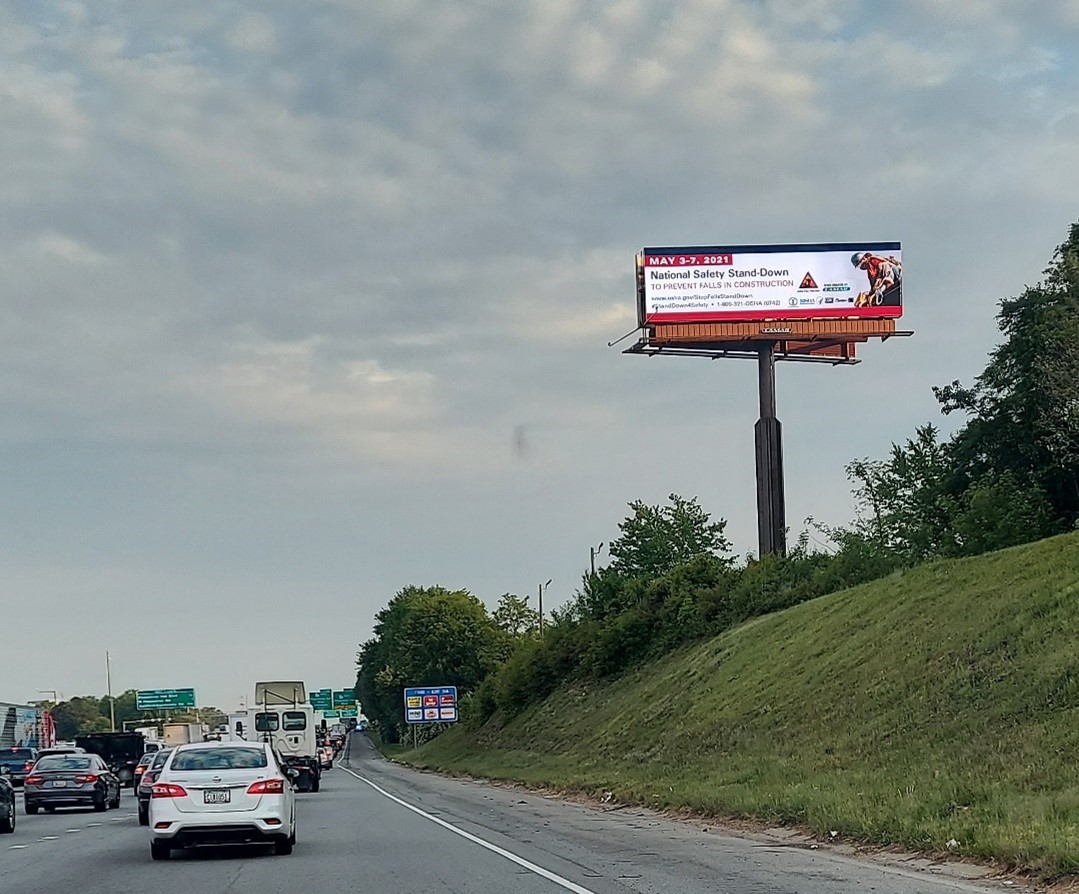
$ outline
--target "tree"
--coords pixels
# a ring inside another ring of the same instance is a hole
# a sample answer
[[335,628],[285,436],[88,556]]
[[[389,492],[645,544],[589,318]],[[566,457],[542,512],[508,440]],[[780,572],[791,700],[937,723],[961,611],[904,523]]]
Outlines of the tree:
[[54,705],[50,713],[55,726],[56,737],[60,740],[72,740],[78,735],[108,729],[108,720],[101,715],[99,698],[91,696],[78,696]]
[[529,596],[521,597],[507,592],[500,597],[498,605],[492,616],[493,620],[498,627],[514,638],[532,635],[538,632],[539,622],[539,613],[528,604]]
[[855,485],[854,494],[858,503],[856,528],[881,549],[896,554],[911,562],[921,561],[932,556],[955,554],[956,548],[952,522],[956,507],[956,497],[949,492],[948,484],[953,468],[948,445],[940,442],[937,428],[928,424],[917,428],[914,438],[901,445],[893,443],[888,460],[857,460],[847,466],[847,476]]
[[488,614],[483,602],[466,591],[432,587],[405,587],[376,615],[375,636],[360,647],[357,662],[357,693],[369,718],[377,720],[384,736],[391,741],[395,741],[404,720],[402,690],[407,686],[457,685],[461,697],[474,690],[488,674],[509,652],[510,640]]
[[991,353],[989,363],[969,389],[958,381],[934,390],[944,413],[963,412],[970,418],[954,439],[956,470],[968,486],[980,479],[1002,482],[1007,475],[1017,486],[1035,488],[1049,502],[1052,530],[1067,530],[1079,519],[1079,223],[1071,225],[1067,241],[1058,247],[1041,283],[1026,289],[1020,296],[1002,300],[997,320],[1006,340]]
[[[730,551],[730,544],[724,534],[726,521],[722,519],[713,523],[695,498],[687,499],[671,493],[668,506],[650,506],[639,500],[629,503],[632,514],[619,524],[621,535],[610,544],[611,570],[622,577],[657,577],[699,556],[706,555],[718,557]],[[730,558],[722,558],[728,565],[734,561]]]

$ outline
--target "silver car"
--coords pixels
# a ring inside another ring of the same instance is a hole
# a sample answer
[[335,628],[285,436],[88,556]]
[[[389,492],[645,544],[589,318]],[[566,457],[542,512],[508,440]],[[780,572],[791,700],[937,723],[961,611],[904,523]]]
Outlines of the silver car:
[[178,746],[171,753],[152,787],[149,814],[152,860],[167,860],[172,850],[206,844],[272,844],[276,855],[291,854],[296,838],[295,794],[292,780],[295,770],[285,770],[270,744],[254,742],[204,742]]

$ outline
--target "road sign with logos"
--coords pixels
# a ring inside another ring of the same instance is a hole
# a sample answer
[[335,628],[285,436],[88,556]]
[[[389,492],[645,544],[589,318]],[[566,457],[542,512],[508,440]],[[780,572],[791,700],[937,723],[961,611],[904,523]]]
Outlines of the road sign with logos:
[[309,695],[310,703],[313,709],[325,711],[333,708],[332,691],[328,688],[324,688],[316,691],[312,691]]
[[185,688],[181,689],[171,689],[141,690],[137,691],[137,710],[144,711],[171,709],[196,708],[196,697],[194,688]]
[[458,718],[457,686],[443,686],[441,687],[413,687],[404,689],[405,720],[410,723],[456,722]]

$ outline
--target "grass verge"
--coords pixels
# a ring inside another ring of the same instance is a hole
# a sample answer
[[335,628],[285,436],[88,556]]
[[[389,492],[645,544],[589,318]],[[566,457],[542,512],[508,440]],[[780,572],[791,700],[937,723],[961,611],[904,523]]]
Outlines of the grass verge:
[[401,749],[396,756],[427,768],[596,794],[611,792],[618,800],[664,809],[689,809],[706,815],[797,826],[826,837],[834,830],[848,840],[987,859],[1049,879],[1079,872],[1079,535],[1068,535],[978,558],[938,562],[761,618],[618,679],[564,688],[518,717],[476,729],[456,728],[417,750]]

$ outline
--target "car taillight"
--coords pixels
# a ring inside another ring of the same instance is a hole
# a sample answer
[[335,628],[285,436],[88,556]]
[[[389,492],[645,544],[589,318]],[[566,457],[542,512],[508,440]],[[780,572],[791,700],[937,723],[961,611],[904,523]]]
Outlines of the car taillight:
[[285,780],[281,778],[273,778],[266,780],[259,781],[250,785],[247,791],[248,794],[283,794],[284,788]]
[[96,782],[100,777],[96,774],[82,774],[75,777],[75,782],[80,783],[91,783]]
[[28,772],[33,768],[33,762],[26,762],[25,765],[24,769]]
[[145,771],[145,766],[136,766],[134,770],[134,775],[142,775]]
[[184,797],[188,794],[182,786],[168,783],[157,783],[152,786],[151,798],[171,798]]
[[40,784],[44,781],[44,777],[37,775],[30,775],[24,780],[25,784],[34,785]]
[[144,784],[153,783],[156,779],[158,774],[152,771],[146,771],[143,775],[140,781],[140,784]]

